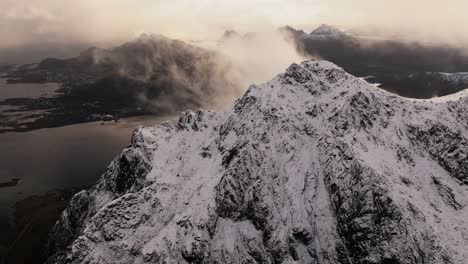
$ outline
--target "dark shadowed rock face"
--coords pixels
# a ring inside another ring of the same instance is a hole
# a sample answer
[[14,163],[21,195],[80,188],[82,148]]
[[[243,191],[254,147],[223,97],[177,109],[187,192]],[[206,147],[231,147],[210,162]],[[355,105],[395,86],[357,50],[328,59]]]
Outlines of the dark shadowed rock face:
[[252,86],[232,107],[221,113],[189,111],[183,114],[177,124],[166,122],[156,126],[138,129],[133,137],[131,146],[115,159],[94,188],[75,197],[51,234],[49,263],[333,263],[436,264],[443,263],[464,264],[468,256],[468,189],[467,185],[468,93],[464,92],[432,100],[411,100],[390,94],[348,74],[334,64],[324,61],[312,61],[293,65],[274,79],[259,86]]

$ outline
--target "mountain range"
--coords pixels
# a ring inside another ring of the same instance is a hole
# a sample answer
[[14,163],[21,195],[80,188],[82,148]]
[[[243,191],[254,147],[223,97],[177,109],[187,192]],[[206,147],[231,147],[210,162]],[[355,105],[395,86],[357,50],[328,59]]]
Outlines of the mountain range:
[[[404,41],[365,37],[342,31],[335,27],[327,25],[322,25],[309,34],[301,30],[297,30],[289,26],[281,28],[280,31],[286,34],[295,44],[299,52],[307,56],[317,57],[331,61],[342,67],[347,71],[356,76],[367,77],[369,81],[379,84],[381,88],[406,97],[415,98],[428,98],[446,95],[462,90],[468,87],[466,80],[454,82],[445,78],[437,73],[451,73],[468,72],[468,53],[458,48],[432,44],[413,43]],[[427,77],[426,73],[432,76],[430,81]]]
[[[219,53],[199,48],[181,41],[170,39],[163,36],[144,34],[135,39],[110,49],[104,49],[93,47],[82,52],[79,56],[67,59],[47,58],[36,64],[25,65],[9,69],[6,76],[8,83],[23,83],[54,82],[63,84],[59,95],[51,98],[26,99],[22,98],[13,98],[0,102],[1,105],[18,107],[0,114],[4,114],[3,125],[8,128],[0,128],[0,132],[29,130],[44,127],[51,127],[83,122],[100,120],[101,116],[111,115],[116,118],[147,114],[155,114],[159,115],[170,114],[187,108],[210,107],[216,105],[216,100],[236,92],[236,84],[230,79],[228,74],[233,68],[232,64]],[[15,113],[34,112],[23,120],[14,119]],[[47,114],[34,115],[37,110],[46,111]]]
[[[144,107],[147,102],[137,99],[146,98],[150,100],[163,96],[165,100],[173,101],[173,105],[182,105],[192,107],[199,107],[204,100],[208,100],[210,94],[214,93],[212,80],[223,80],[220,75],[223,70],[217,63],[220,59],[218,54],[188,44],[184,42],[167,38],[163,36],[142,34],[136,39],[111,49],[104,49],[93,47],[82,52],[79,56],[68,59],[47,58],[38,63],[36,67],[30,68],[25,72],[11,73],[8,77],[10,82],[24,82],[31,76],[37,76],[44,81],[65,83],[66,94],[70,97],[80,98],[84,101],[93,100],[118,107],[127,106],[137,106]],[[163,107],[158,111],[165,111]]]
[[[243,65],[236,65],[220,53],[161,36],[143,34],[137,38],[110,49],[92,47],[82,52],[79,56],[67,59],[47,58],[36,64],[31,64],[14,67],[6,67],[8,83],[34,82],[56,82],[64,84],[60,95],[52,98],[15,98],[0,102],[0,106],[6,106],[8,110],[0,112],[3,122],[0,132],[15,131],[23,131],[45,127],[50,127],[97,120],[109,115],[116,119],[123,117],[146,114],[171,114],[187,108],[208,108],[218,104],[219,98],[234,98],[240,94],[241,88],[238,82],[230,77],[233,70],[237,72]],[[416,98],[430,98],[455,93],[468,87],[468,65],[468,58],[464,52],[455,48],[370,38],[343,31],[333,26],[323,25],[309,33],[286,26],[278,30],[285,38],[289,40],[297,51],[305,57],[316,57],[326,59],[340,66],[355,76],[361,77],[383,89],[405,97]],[[218,42],[222,51],[223,43],[232,39],[249,41],[256,37],[254,32],[243,34],[231,30],[225,32]],[[19,112],[24,118],[15,118]]]
[[49,245],[49,263],[313,263],[437,264],[442,263],[465,264],[468,256],[468,92],[464,91],[443,97],[428,99],[409,99],[390,93],[348,73],[331,62],[315,60],[291,66],[272,80],[260,85],[253,85],[232,105],[222,112],[204,111],[186,111],[177,122],[165,122],[155,126],[140,128],[134,132],[130,146],[115,158],[93,188],[78,193],[71,201],[54,228]]

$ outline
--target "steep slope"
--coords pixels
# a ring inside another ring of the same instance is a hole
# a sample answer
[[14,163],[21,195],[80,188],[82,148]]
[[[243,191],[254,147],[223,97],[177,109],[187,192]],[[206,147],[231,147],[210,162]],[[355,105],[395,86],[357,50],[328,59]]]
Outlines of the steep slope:
[[411,100],[392,95],[348,74],[334,64],[324,61],[312,61],[290,66],[286,71],[267,83],[251,87],[232,107],[221,113],[185,111],[177,124],[169,122],[136,130],[130,146],[112,162],[96,186],[75,196],[51,234],[49,263],[387,263],[464,263],[468,257],[468,170],[468,92],[430,100]]

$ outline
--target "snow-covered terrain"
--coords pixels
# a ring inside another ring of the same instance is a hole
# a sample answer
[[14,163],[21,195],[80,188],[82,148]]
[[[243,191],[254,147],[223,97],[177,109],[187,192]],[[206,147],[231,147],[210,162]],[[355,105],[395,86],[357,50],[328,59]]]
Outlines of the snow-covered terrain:
[[[447,82],[451,84],[457,84],[466,85],[468,89],[468,72],[445,73],[443,72],[425,72],[427,73],[423,73],[428,77],[432,77],[434,79],[443,81]],[[415,75],[414,74],[409,76],[410,79],[415,77]]]
[[391,94],[345,72],[334,64],[324,61],[311,61],[292,65],[282,74],[262,85],[254,85],[225,112],[185,112],[177,123],[165,122],[157,126],[140,128],[134,132],[131,145],[112,162],[95,187],[77,194],[72,200],[51,234],[49,263],[386,263],[465,264],[468,257],[468,92],[464,91],[450,96],[427,100],[407,99]]

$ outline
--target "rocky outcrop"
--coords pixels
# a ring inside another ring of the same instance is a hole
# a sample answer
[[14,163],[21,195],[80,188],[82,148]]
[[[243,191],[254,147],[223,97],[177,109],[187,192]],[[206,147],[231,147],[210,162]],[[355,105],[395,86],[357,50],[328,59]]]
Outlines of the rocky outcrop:
[[153,127],[139,128],[134,134],[131,146],[115,159],[93,189],[78,193],[56,225],[51,235],[49,263],[328,263],[332,264],[371,263],[395,264],[418,263],[444,263],[463,264],[468,257],[467,161],[468,123],[468,92],[430,100],[412,100],[390,94],[348,74],[334,64],[324,61],[309,61],[299,65],[294,64],[271,81],[258,86],[254,85],[230,108],[221,113],[186,111],[176,123],[166,122]]

